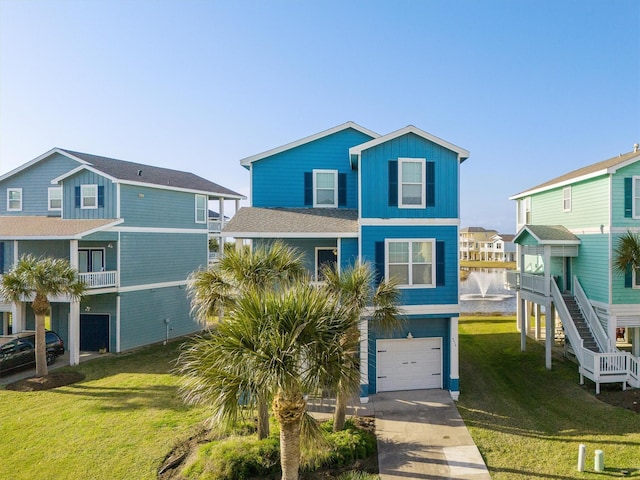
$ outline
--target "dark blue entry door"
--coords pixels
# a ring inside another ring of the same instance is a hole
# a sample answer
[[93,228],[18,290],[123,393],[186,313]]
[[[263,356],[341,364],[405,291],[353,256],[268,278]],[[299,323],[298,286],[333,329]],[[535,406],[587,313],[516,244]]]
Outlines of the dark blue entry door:
[[109,315],[93,314],[80,314],[80,351],[97,351],[102,348],[109,349]]

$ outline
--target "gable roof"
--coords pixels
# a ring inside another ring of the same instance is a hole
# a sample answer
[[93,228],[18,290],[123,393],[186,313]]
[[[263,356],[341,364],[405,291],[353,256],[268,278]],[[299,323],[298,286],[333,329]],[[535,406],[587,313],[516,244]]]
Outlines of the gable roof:
[[562,225],[525,225],[515,236],[513,240],[515,244],[526,234],[531,235],[539,244],[558,245],[579,245],[581,242],[579,238]]
[[305,208],[276,208],[242,207],[223,228],[224,235],[239,238],[301,238],[310,237],[317,238],[358,237],[358,211],[351,209]]
[[470,152],[464,149],[442,139],[420,129],[412,125],[408,125],[408,126],[390,133],[376,138],[370,141],[350,148],[348,153],[351,155],[360,155],[362,151],[366,150],[386,142],[392,139],[411,133],[426,139],[441,146],[458,154],[459,161],[461,163],[470,156]]
[[607,174],[615,173],[619,169],[640,160],[640,152],[635,151],[624,154],[577,169],[536,186],[512,196],[508,199],[513,200],[536,193],[567,185],[591,178],[593,178]]
[[8,216],[2,218],[2,222],[0,222],[0,239],[22,240],[53,239],[79,239],[89,234],[107,229],[123,222],[123,219],[63,219],[59,217],[33,216]]
[[365,134],[373,138],[379,137],[379,134],[365,128],[351,121],[349,121],[342,124],[323,131],[303,138],[258,154],[247,157],[240,160],[240,164],[245,167],[248,168],[251,163],[276,154],[286,151],[336,133],[350,128]]
[[242,199],[246,197],[238,193],[196,175],[192,173],[148,165],[62,149],[56,149],[61,153],[76,159],[84,165],[53,180],[58,181],[71,175],[82,168],[96,171],[108,176],[114,183],[122,183],[142,185],[151,185],[161,187],[204,192],[232,198]]

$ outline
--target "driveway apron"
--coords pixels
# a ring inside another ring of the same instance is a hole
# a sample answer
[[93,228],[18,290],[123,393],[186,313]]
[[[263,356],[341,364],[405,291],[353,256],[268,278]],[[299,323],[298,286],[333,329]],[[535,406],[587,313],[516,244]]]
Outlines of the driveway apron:
[[370,397],[376,420],[376,432],[378,440],[378,457],[380,476],[383,480],[433,479],[490,480],[488,470],[453,401],[447,391],[436,389],[379,393]]

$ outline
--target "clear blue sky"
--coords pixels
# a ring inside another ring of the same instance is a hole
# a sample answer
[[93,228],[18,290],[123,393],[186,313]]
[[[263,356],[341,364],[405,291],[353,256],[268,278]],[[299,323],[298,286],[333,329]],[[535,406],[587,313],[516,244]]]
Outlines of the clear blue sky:
[[247,195],[249,175],[238,160],[351,120],[381,134],[412,124],[472,152],[461,168],[461,226],[481,226],[515,234],[515,204],[507,197],[568,171],[632,150],[633,143],[640,142],[640,0],[414,0],[410,1],[286,0],[223,1],[187,0],[0,0],[0,175],[56,146],[136,162],[190,171]]

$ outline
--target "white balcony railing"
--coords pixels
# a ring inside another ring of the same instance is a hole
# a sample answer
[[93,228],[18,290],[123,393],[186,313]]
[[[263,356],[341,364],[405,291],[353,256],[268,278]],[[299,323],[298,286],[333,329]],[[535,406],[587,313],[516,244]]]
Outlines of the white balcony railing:
[[90,289],[112,287],[116,286],[116,271],[106,271],[102,272],[88,272],[79,274],[79,279],[84,282],[87,288]]

